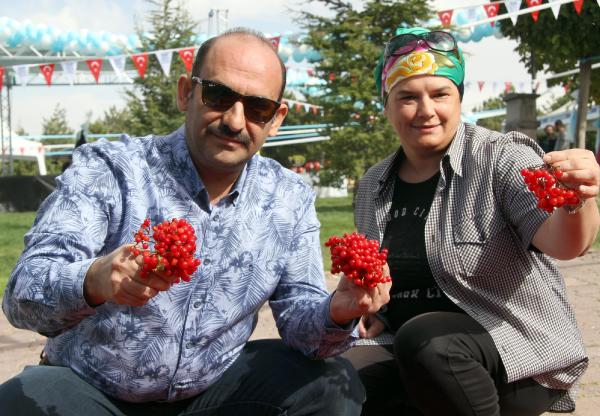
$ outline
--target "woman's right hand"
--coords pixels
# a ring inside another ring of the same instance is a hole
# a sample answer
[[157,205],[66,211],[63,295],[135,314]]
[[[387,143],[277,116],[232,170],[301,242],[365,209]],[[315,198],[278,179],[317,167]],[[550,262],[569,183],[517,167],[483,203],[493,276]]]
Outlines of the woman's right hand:
[[385,326],[383,322],[373,314],[369,315],[364,315],[361,319],[359,323],[358,327],[360,338],[373,338],[381,334],[385,328]]

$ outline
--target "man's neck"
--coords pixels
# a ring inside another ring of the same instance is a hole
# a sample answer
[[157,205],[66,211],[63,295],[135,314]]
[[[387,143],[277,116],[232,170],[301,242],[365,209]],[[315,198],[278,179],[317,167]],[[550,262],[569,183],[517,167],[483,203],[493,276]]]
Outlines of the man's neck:
[[200,177],[204,185],[209,197],[210,204],[215,205],[224,197],[230,193],[235,183],[243,170],[223,172],[212,171],[208,172],[201,169],[197,169]]

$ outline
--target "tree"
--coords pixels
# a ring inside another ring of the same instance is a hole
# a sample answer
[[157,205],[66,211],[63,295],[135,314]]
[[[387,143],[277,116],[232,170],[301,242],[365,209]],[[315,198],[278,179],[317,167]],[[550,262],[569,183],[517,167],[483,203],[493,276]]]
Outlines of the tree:
[[403,2],[376,0],[366,2],[361,10],[354,10],[350,2],[339,0],[318,0],[332,12],[333,17],[324,17],[305,12],[300,13],[300,20],[308,31],[307,43],[318,51],[323,59],[316,64],[317,72],[325,82],[320,96],[308,98],[325,107],[325,120],[330,126],[329,133],[331,140],[318,145],[324,156],[326,169],[320,175],[323,184],[334,183],[344,177],[355,179],[361,176],[371,166],[398,147],[398,139],[382,115],[382,101],[377,92],[372,74],[385,42],[394,34],[397,27],[404,24],[415,25],[418,20],[426,21],[431,13],[426,2],[409,0]]
[[89,122],[89,133],[94,134],[119,133],[125,133],[130,134],[130,127],[132,123],[132,116],[131,112],[128,108],[118,109],[114,106],[110,106],[108,110],[105,111],[103,117]]
[[[506,104],[504,98],[506,94],[503,93],[497,97],[494,97],[484,101],[481,105],[474,108],[474,111],[479,112],[489,110],[505,108]],[[481,119],[477,120],[477,125],[479,125],[495,131],[502,131],[502,122],[505,118],[505,116],[496,116],[498,117],[493,117]]]
[[[131,114],[131,123],[127,126],[127,132],[133,135],[160,134],[166,134],[178,128],[184,122],[184,114],[178,110],[176,103],[177,80],[180,74],[185,73],[185,67],[179,57],[174,55],[169,77],[165,76],[158,62],[153,59],[149,60],[145,78],[137,77],[133,89],[126,92],[127,106]],[[178,2],[171,0],[148,0],[155,8],[149,12],[148,20],[150,36],[143,36],[140,28],[136,29],[142,42],[141,51],[182,48],[194,44],[193,37],[195,33],[196,23],[189,17],[190,13]]]
[[[557,73],[570,70],[578,66],[580,75],[571,77],[574,85],[579,86],[579,95],[577,125],[577,147],[585,147],[585,134],[588,102],[590,95],[595,101],[600,101],[600,74],[594,73],[592,82],[592,62],[599,59],[598,50],[600,43],[600,7],[594,2],[589,1],[583,3],[581,14],[577,14],[572,4],[565,4],[561,7],[559,16],[556,20],[550,9],[540,11],[537,23],[528,16],[523,16],[518,19],[517,24],[503,23],[501,27],[502,34],[518,41],[517,51],[528,68],[533,73],[541,69]],[[550,80],[549,84],[566,83],[564,79]]]
[[52,115],[48,118],[43,118],[42,131],[42,135],[66,134],[70,134],[74,131],[68,126],[67,119],[66,109],[57,104],[54,110]]

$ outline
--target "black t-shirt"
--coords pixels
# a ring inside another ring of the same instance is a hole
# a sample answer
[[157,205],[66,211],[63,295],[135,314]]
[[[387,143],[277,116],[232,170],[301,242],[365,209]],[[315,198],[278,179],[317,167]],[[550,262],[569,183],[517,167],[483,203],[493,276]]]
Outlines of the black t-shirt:
[[437,311],[450,311],[463,312],[443,292],[435,282],[427,260],[424,236],[424,228],[439,178],[439,172],[435,175],[422,183],[406,183],[396,176],[390,219],[386,226],[382,247],[389,249],[387,260],[392,278],[391,299],[384,313],[394,331],[412,317],[426,312]]

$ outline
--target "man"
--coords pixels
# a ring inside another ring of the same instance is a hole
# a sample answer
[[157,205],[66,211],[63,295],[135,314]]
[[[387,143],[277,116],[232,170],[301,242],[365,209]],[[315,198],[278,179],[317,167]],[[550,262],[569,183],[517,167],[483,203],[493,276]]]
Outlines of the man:
[[557,151],[569,149],[570,147],[570,142],[567,136],[566,127],[562,120],[557,120],[554,125],[556,132],[555,134],[556,138],[555,144],[553,150]]
[[[49,336],[45,349],[50,366],[31,367],[0,387],[0,399],[9,414],[44,414],[129,415],[158,411],[162,414],[281,414],[358,415],[365,393],[344,359],[310,360],[335,355],[348,347],[357,317],[377,310],[389,300],[389,283],[366,291],[342,279],[333,295],[326,293],[313,193],[298,176],[271,160],[256,155],[268,135],[275,135],[288,110],[280,103],[285,83],[285,68],[266,38],[246,30],[233,30],[208,41],[200,48],[190,77],[182,76],[178,82],[178,107],[186,113],[185,125],[167,137],[126,138],[120,143],[103,142],[86,145],[76,152],[73,166],[59,179],[57,190],[44,203],[26,240],[26,247],[8,283],[3,308],[11,323]],[[141,256],[134,258],[128,249],[136,230],[147,216],[153,223],[172,218],[186,218],[196,231],[202,264],[189,283],[176,283],[163,273],[155,272],[145,279],[140,277]],[[283,341],[248,341],[255,314],[268,299]]]
[[554,150],[557,140],[557,136],[553,124],[549,124],[544,127],[544,135],[541,139],[540,143],[540,147],[547,153]]

